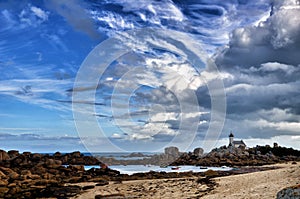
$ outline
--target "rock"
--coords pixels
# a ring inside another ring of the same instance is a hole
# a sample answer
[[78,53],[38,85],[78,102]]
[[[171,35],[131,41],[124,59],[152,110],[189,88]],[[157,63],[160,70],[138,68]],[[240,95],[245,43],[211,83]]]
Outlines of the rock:
[[28,156],[32,155],[31,154],[31,152],[23,152],[23,155]]
[[6,179],[7,177],[1,170],[0,173],[0,179]]
[[4,167],[0,167],[0,171],[4,173],[6,175],[7,175],[14,172],[12,169]]
[[285,188],[277,193],[277,199],[299,199],[300,197],[300,184],[292,187]]
[[10,183],[7,187],[9,188],[16,187],[18,185],[15,183]]
[[117,194],[102,195],[97,195],[96,194],[95,199],[121,199],[126,198],[124,194],[120,193],[115,193]]
[[7,152],[10,157],[10,158],[14,158],[18,156],[19,156],[19,151],[15,150],[11,150]]
[[18,193],[22,191],[23,190],[19,187],[15,186],[7,186],[10,188],[8,194],[12,195],[13,196],[14,196]]
[[23,175],[32,175],[31,171],[29,170],[22,170],[20,174]]
[[8,185],[8,181],[3,179],[4,180],[0,180],[0,187],[4,187]]
[[45,173],[40,176],[44,179],[48,179],[47,180],[53,179],[54,175],[49,173]]
[[82,190],[86,190],[95,188],[95,186],[93,185],[88,185],[83,187],[82,186]]
[[74,151],[76,152],[73,152],[70,154],[72,158],[80,158],[82,156],[80,152],[78,151]]
[[40,186],[52,186],[56,187],[62,184],[60,183],[56,180],[47,180],[43,179],[38,181],[35,183],[35,185]]
[[105,180],[98,180],[96,186],[104,186],[109,184],[109,182]]
[[59,152],[55,152],[53,156],[57,158],[61,157],[63,155]]
[[205,172],[204,171],[205,176],[211,177],[218,176],[218,172],[216,171],[214,171],[210,169],[208,170]]
[[38,165],[36,166],[31,169],[31,173],[34,174],[41,175],[47,173],[47,169],[42,166],[43,165]]
[[163,150],[165,150],[165,154],[168,155],[175,157],[178,157],[179,155],[179,149],[176,147],[168,147]]
[[42,178],[38,175],[34,174],[30,175],[29,174],[28,178],[33,180],[37,180]]
[[72,169],[70,170],[81,171],[85,171],[84,166],[85,165],[69,165],[68,168]]
[[13,171],[14,172],[12,172],[7,175],[11,180],[15,180],[19,179],[20,175],[17,173]]
[[62,165],[62,161],[53,159],[47,159],[45,162],[46,166],[49,168],[54,168],[55,169],[61,166]]
[[41,160],[43,156],[42,154],[34,153],[32,156],[32,160],[37,161]]
[[72,177],[68,179],[67,178],[66,182],[71,183],[76,183],[81,182],[81,177]]
[[0,150],[0,161],[2,161],[10,159],[10,158],[9,154],[5,151],[4,150]]
[[48,187],[44,190],[39,193],[39,197],[40,196],[44,198],[46,197],[47,198],[51,197],[60,198],[66,198],[73,197],[80,193],[81,191],[81,187],[79,186],[61,186],[63,187],[50,186],[52,187]]
[[194,155],[198,157],[201,157],[203,155],[204,151],[202,148],[195,148],[193,152]]
[[0,198],[4,198],[6,195],[6,193],[10,190],[8,188],[4,187],[0,187]]

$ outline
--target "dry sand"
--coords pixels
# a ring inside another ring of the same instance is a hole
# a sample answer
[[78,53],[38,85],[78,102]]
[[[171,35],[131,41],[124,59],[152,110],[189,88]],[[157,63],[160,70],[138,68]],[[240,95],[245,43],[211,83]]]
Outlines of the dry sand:
[[[147,180],[125,181],[121,183],[116,183],[112,182],[108,185],[96,187],[86,191],[80,195],[73,198],[82,199],[94,199],[96,195],[122,194],[126,196],[126,198],[170,198],[174,199],[189,198],[197,198],[212,199],[217,199],[221,198],[228,199],[275,199],[278,191],[285,187],[300,184],[300,163],[294,165],[290,164],[283,164],[271,165],[274,166],[279,166],[283,168],[278,169],[245,174],[214,178],[218,185],[214,190],[203,196],[208,189],[207,185],[203,185],[196,182],[196,178],[165,179],[151,180]],[[85,183],[79,185],[93,185],[96,183]]]
[[300,162],[296,165],[286,164],[278,164],[273,166],[279,166],[283,168],[278,169],[238,175],[216,178],[216,180],[218,187],[206,196],[202,198],[206,199],[215,199],[219,198],[228,199],[275,199],[277,192],[286,187],[298,184],[300,184]]

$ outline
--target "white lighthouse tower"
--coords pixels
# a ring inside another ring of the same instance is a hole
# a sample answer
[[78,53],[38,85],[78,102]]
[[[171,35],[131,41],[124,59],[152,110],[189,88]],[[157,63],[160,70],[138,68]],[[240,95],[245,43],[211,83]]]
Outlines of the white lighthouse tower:
[[232,132],[231,132],[229,136],[229,146],[234,146],[233,143],[234,145],[233,141],[234,143],[234,136]]

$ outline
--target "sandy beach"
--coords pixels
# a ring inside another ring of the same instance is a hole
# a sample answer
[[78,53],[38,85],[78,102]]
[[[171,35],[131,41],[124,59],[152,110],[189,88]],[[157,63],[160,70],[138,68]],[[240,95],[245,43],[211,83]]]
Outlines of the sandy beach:
[[[95,188],[87,190],[72,199],[94,199],[96,195],[109,195],[114,194],[124,196],[118,198],[195,198],[214,199],[218,198],[237,199],[245,198],[246,199],[271,199],[276,198],[276,193],[285,187],[300,184],[300,163],[297,164],[281,164],[271,165],[282,167],[279,169],[256,172],[252,173],[222,177],[219,177],[214,179],[217,184],[211,192],[210,187],[204,184],[197,182],[197,178],[193,177],[189,178],[181,178],[149,180],[141,180],[118,182],[112,182],[108,185],[102,186],[95,186]],[[79,183],[80,186],[95,185],[97,183]]]
[[207,199],[214,199],[218,198],[231,199],[272,199],[276,198],[277,192],[286,187],[295,185],[300,183],[300,164],[299,161],[297,165],[287,164],[277,164],[272,166],[278,166],[283,168],[272,170],[238,175],[216,178],[217,185],[219,186],[208,195],[202,198]]

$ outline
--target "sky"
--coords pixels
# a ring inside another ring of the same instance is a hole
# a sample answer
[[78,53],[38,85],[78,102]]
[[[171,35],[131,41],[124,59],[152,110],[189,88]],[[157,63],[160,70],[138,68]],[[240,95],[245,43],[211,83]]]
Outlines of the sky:
[[5,150],[16,149],[21,151],[50,152],[88,151],[93,152],[124,151],[159,151],[168,146],[177,146],[183,151],[191,150],[196,147],[202,147],[207,151],[215,147],[228,144],[228,135],[232,131],[237,139],[243,139],[248,146],[271,144],[276,141],[279,145],[300,149],[300,55],[300,2],[296,0],[229,0],[225,1],[209,0],[165,0],[161,1],[147,0],[136,1],[130,0],[69,1],[65,0],[24,1],[0,1],[0,148]]

